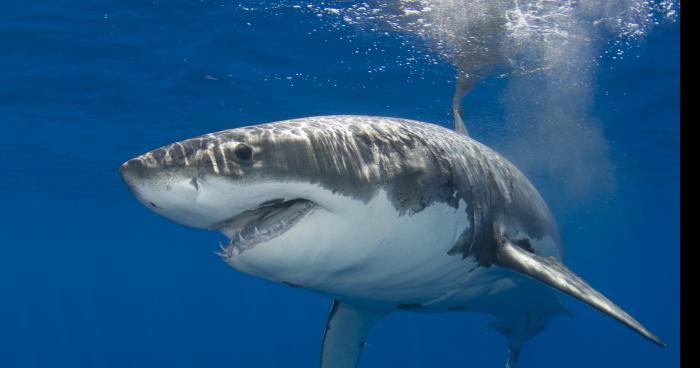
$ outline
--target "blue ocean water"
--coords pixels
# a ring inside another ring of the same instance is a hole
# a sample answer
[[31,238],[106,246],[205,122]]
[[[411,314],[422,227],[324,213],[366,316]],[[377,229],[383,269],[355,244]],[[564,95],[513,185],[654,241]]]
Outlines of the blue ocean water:
[[[7,0],[0,3],[0,190],[2,194],[0,280],[0,367],[317,367],[319,346],[331,301],[320,295],[268,283],[237,273],[214,255],[219,235],[181,227],[148,211],[133,198],[117,174],[121,162],[162,145],[208,132],[295,117],[328,114],[360,114],[398,116],[451,126],[450,105],[456,71],[447,63],[419,57],[409,65],[400,61],[430,52],[407,48],[405,37],[347,27],[330,27],[319,15],[289,7],[249,9],[233,1],[73,1],[29,2]],[[670,347],[661,349],[597,312],[567,297],[566,301],[576,318],[559,318],[524,348],[520,367],[679,367],[680,336],[679,271],[680,218],[679,21],[657,26],[622,59],[600,58],[587,114],[596,118],[607,143],[605,154],[612,166],[612,176],[582,195],[571,195],[564,188],[571,183],[538,168],[512,150],[503,138],[509,131],[504,107],[511,79],[487,79],[464,101],[465,117],[475,138],[494,147],[523,168],[552,208],[567,248],[567,264],[665,340]],[[506,355],[504,339],[494,332],[486,334],[486,315],[396,313],[376,325],[362,358],[361,367],[503,367]]]

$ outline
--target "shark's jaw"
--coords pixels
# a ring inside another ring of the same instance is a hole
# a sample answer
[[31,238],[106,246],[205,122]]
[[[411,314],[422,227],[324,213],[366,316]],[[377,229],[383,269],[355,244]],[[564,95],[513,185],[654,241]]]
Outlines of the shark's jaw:
[[217,253],[227,261],[233,261],[249,251],[274,240],[277,246],[296,241],[284,236],[315,211],[329,215],[334,203],[324,196],[318,198],[302,183],[289,183],[277,181],[250,181],[243,183],[220,177],[209,176],[191,177],[184,171],[163,172],[143,180],[130,173],[129,162],[122,167],[122,175],[133,193],[142,203],[155,212],[175,222],[189,227],[222,233],[228,240],[226,244],[219,244],[221,251]]
[[221,256],[228,258],[238,255],[259,245],[281,236],[291,229],[303,218],[311,213],[316,206],[314,201],[298,198],[290,200],[270,200],[255,208],[241,212],[214,229],[223,233],[230,241],[228,245],[222,247]]

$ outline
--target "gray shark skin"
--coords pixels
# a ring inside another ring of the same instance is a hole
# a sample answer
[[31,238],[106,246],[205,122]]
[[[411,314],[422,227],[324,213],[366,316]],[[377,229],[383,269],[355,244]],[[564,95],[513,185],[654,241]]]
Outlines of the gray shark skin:
[[509,345],[507,367],[515,367],[523,343],[541,331],[553,316],[567,313],[559,300],[557,289],[597,308],[661,346],[661,340],[563,265],[563,249],[556,223],[540,194],[517,168],[494,151],[463,134],[430,124],[395,118],[360,116],[326,116],[291,120],[217,132],[171,144],[125,162],[120,173],[134,195],[150,209],[180,224],[223,233],[231,241],[223,247],[220,256],[236,270],[264,279],[329,295],[334,301],[324,335],[321,359],[321,368],[356,367],[367,336],[375,323],[396,309],[424,312],[470,311],[489,313],[494,317],[491,327],[505,335]]

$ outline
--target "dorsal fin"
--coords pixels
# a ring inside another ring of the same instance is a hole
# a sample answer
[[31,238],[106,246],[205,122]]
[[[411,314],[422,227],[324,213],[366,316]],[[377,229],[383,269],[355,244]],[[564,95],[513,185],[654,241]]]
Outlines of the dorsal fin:
[[648,330],[626,312],[593,288],[581,278],[553,257],[545,257],[537,255],[517,246],[505,238],[503,229],[497,224],[494,232],[498,244],[498,248],[495,255],[494,264],[521,273],[580,300],[599,310],[618,321],[660,346],[666,347],[665,343],[659,338]]
[[452,101],[452,108],[455,124],[455,131],[466,136],[469,136],[467,129],[462,118],[462,114],[461,101],[474,87],[479,78],[473,75],[468,75],[462,72],[459,72]]

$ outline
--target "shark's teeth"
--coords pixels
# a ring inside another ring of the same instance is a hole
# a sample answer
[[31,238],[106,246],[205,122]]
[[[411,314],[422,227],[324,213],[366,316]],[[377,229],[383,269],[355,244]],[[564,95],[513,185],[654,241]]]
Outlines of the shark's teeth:
[[233,257],[253,248],[258,244],[267,242],[281,235],[294,226],[297,222],[311,211],[315,205],[315,203],[301,199],[290,201],[284,205],[278,205],[270,207],[263,207],[247,211],[239,215],[231,221],[231,227],[225,228],[230,225],[225,224],[221,227],[222,231],[231,241],[228,245],[218,244],[224,255],[229,258]]
[[219,249],[221,250],[215,251],[214,252],[215,254],[220,256],[224,258],[227,258],[231,256],[230,251],[231,253],[231,247],[226,247],[220,240],[219,245]]

